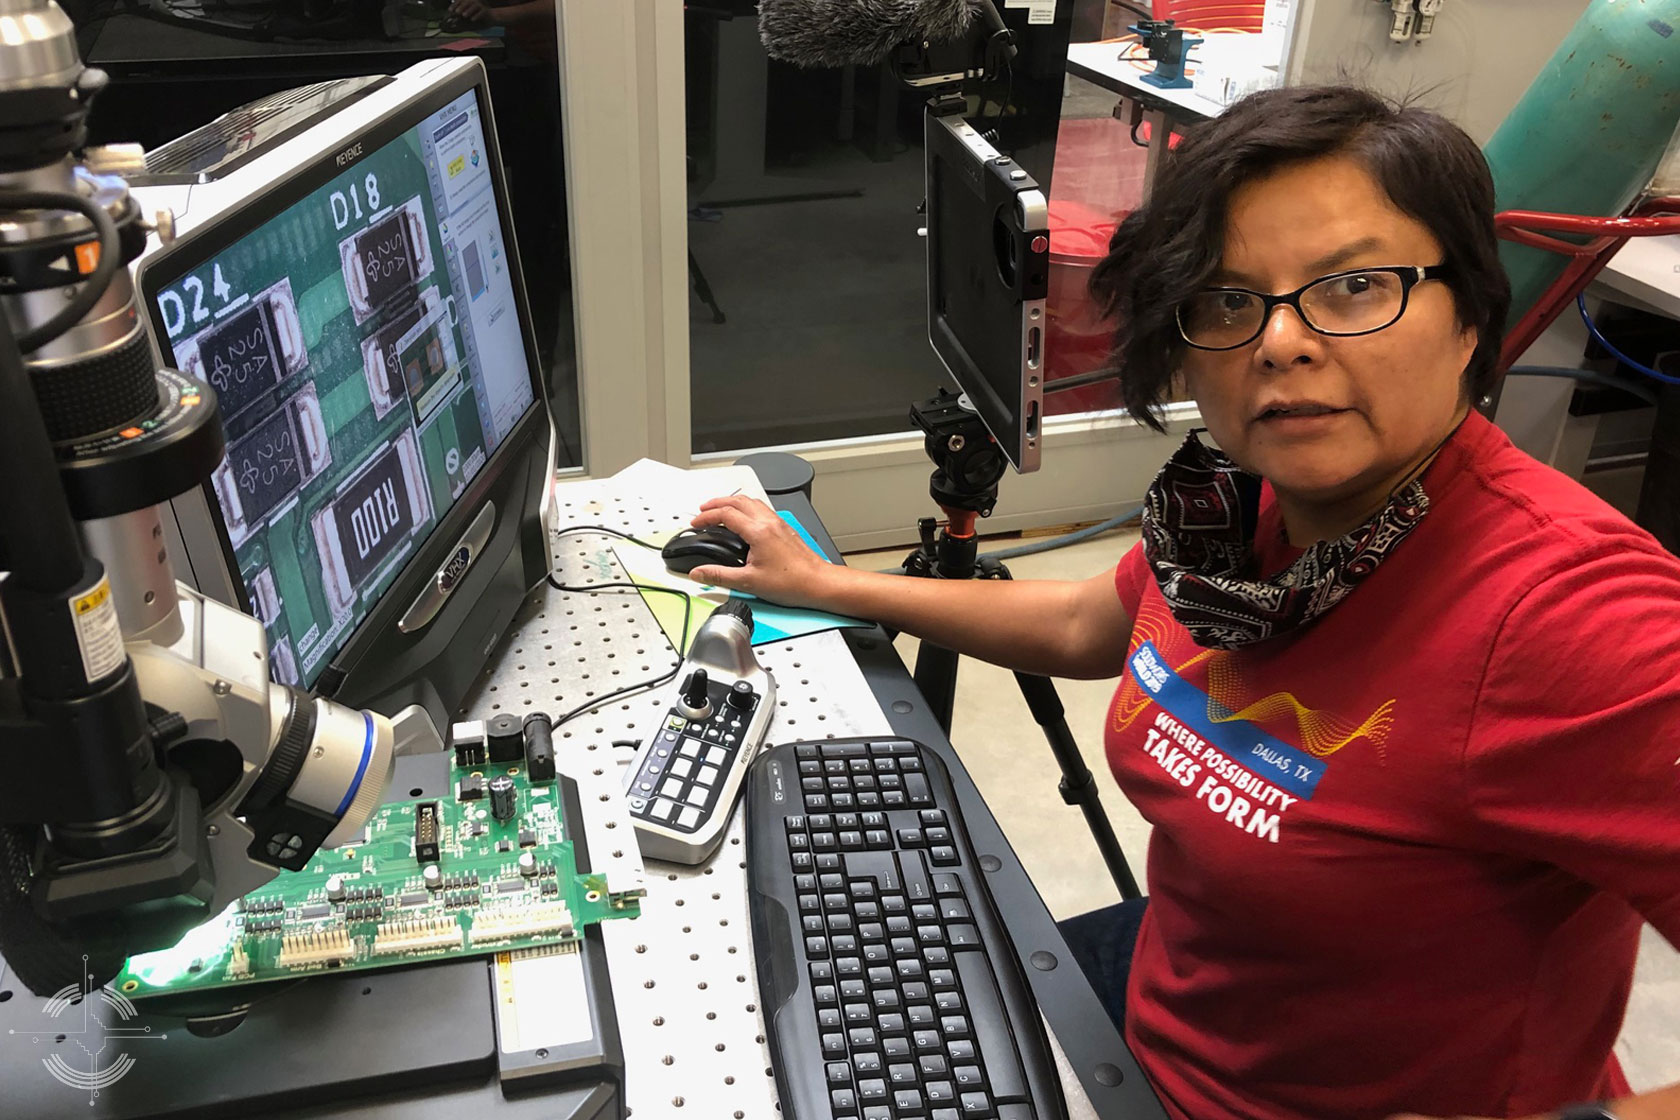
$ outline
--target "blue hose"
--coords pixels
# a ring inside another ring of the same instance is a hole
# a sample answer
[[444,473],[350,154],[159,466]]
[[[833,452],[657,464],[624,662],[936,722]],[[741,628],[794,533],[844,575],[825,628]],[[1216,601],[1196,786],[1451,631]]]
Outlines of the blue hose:
[[1606,339],[1596,326],[1588,311],[1584,294],[1579,294],[1577,298],[1577,306],[1582,319],[1592,339],[1621,364],[1635,371],[1665,384],[1680,385],[1680,377],[1669,375],[1643,365],[1628,357]]

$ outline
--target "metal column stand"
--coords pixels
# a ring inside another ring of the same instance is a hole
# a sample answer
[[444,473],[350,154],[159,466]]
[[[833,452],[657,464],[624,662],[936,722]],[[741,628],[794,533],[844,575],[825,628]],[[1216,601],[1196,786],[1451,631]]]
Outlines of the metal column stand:
[[[976,520],[991,513],[997,500],[997,485],[1008,464],[977,415],[943,389],[938,396],[911,406],[911,421],[926,434],[924,448],[935,465],[930,481],[930,493],[947,518],[943,529],[933,517],[919,520],[921,544],[903,563],[904,574],[921,578],[1006,580],[1012,578],[1003,562],[977,555]],[[1102,807],[1097,786],[1066,723],[1064,710],[1050,678],[1018,672],[1014,675],[1028,708],[1043,732],[1063,774],[1058,789],[1065,804],[1079,807],[1122,899],[1131,900],[1143,897]],[[913,677],[947,736],[951,730],[959,656],[953,651],[921,641]]]

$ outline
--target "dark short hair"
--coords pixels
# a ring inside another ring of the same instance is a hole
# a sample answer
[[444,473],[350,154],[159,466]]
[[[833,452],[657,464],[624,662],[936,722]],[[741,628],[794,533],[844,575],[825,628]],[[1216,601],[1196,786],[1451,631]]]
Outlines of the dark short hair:
[[1166,158],[1149,200],[1121,223],[1111,239],[1108,254],[1093,272],[1089,289],[1108,315],[1116,318],[1115,353],[1125,406],[1134,417],[1161,431],[1161,412],[1186,349],[1175,319],[1177,307],[1208,282],[1222,256],[1229,199],[1236,188],[1290,164],[1340,154],[1361,162],[1399,210],[1428,227],[1442,247],[1459,324],[1476,330],[1479,342],[1465,372],[1465,386],[1474,402],[1494,386],[1510,297],[1510,283],[1497,255],[1492,174],[1479,148],[1463,130],[1435,112],[1392,102],[1360,87],[1292,87],[1259,92],[1240,100],[1215,119],[1185,130],[1180,145]]

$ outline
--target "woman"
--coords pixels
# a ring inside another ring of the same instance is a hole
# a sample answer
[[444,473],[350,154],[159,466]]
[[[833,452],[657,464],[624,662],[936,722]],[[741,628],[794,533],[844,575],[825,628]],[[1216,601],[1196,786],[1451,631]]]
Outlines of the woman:
[[695,577],[790,603],[863,616],[1016,669],[1067,677],[1121,677],[1104,734],[1119,786],[1153,825],[1142,927],[1120,907],[1067,923],[1071,940],[1173,1117],[1599,1116],[1680,1117],[1680,1086],[1632,1099],[1612,1051],[1626,1003],[1642,919],[1680,944],[1680,561],[1584,489],[1524,455],[1471,406],[1491,388],[1510,291],[1495,251],[1492,179],[1474,142],[1443,118],[1347,88],[1259,93],[1185,137],[1150,202],[1120,226],[1092,287],[1116,316],[1126,406],[1150,424],[1179,377],[1223,455],[1192,434],[1163,470],[1147,497],[1143,539],[1112,571],[1083,582],[954,583],[900,579],[821,564],[763,507],[735,497],[709,502],[693,523],[729,525],[752,547],[745,569],[697,569]]

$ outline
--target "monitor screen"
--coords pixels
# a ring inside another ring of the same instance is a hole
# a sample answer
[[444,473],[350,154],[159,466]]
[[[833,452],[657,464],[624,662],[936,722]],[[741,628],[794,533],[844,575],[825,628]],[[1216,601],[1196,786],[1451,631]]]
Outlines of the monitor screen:
[[195,255],[148,289],[164,359],[217,390],[226,432],[227,455],[210,480],[225,548],[248,593],[247,607],[267,628],[275,679],[310,688],[537,399],[515,286],[507,216],[500,213],[479,95],[470,89],[260,223]]

